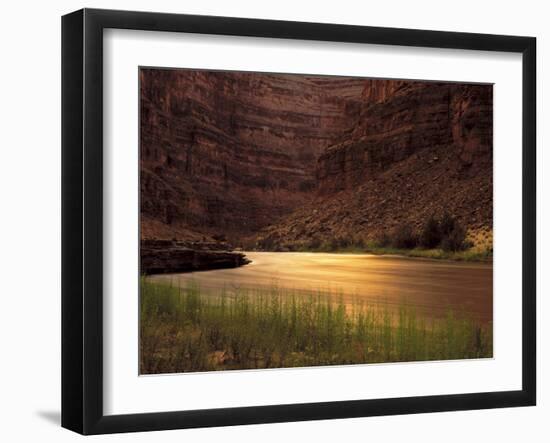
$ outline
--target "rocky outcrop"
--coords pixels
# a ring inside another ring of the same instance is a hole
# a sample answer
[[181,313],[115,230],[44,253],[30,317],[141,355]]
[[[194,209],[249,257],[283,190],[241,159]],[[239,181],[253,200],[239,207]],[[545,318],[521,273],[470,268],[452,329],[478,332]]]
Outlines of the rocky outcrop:
[[228,245],[221,243],[209,243],[162,240],[142,240],[140,246],[140,272],[145,275],[154,274],[185,272],[238,267],[251,263],[242,252],[233,252]]

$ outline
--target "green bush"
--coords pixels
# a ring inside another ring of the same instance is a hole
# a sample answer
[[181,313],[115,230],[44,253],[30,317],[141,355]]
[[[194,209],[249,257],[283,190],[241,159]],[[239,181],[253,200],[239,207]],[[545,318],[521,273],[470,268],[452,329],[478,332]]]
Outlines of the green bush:
[[390,246],[392,242],[391,241],[390,237],[386,231],[383,231],[377,235],[374,241],[376,247],[386,247]]
[[442,235],[442,239],[450,235],[455,229],[458,223],[456,219],[451,215],[447,212],[445,212],[439,222],[441,235]]
[[334,237],[330,240],[329,246],[329,250],[332,251],[336,251],[339,249],[340,245],[340,241],[338,238]]
[[276,245],[273,237],[269,236],[261,238],[257,241],[257,245],[260,249],[268,251],[272,251],[275,247]]
[[357,237],[353,242],[353,247],[354,247],[358,249],[364,249],[365,247],[365,240],[361,237]]
[[471,246],[466,240],[466,231],[464,227],[460,225],[457,219],[447,212],[445,212],[439,221],[433,214],[426,222],[420,236],[419,242],[420,246],[427,249],[440,248],[447,252],[452,252],[461,251],[467,249]]
[[418,239],[410,225],[405,223],[403,223],[394,229],[392,237],[392,246],[396,248],[405,249],[411,249],[416,247],[418,243]]
[[311,250],[317,250],[321,247],[322,243],[321,239],[318,237],[313,237],[310,241],[308,247]]
[[425,224],[419,239],[420,246],[429,249],[435,248],[441,243],[442,237],[441,233],[440,224],[436,218],[432,215]]
[[455,223],[454,229],[444,236],[441,242],[441,248],[445,251],[450,251],[454,252],[464,250],[468,248],[468,244],[466,242],[466,231],[462,226],[457,223]]

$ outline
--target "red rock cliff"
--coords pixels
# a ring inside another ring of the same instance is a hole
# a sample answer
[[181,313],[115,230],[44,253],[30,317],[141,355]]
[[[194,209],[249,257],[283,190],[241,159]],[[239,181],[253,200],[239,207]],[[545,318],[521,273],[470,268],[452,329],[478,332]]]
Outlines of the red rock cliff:
[[183,70],[140,69],[141,104],[141,195],[142,237],[175,237],[182,238],[221,233],[230,237],[239,238],[273,222],[305,202],[316,187],[315,172],[316,159],[325,148],[353,129],[350,100],[360,96],[363,82],[352,79],[338,81],[337,88],[330,88],[331,83],[317,77]]
[[329,147],[319,158],[317,172],[318,187],[321,194],[330,194],[341,190],[354,188],[412,155],[427,149],[443,149],[449,154],[454,154],[468,166],[475,162],[477,167],[486,168],[491,161],[492,145],[492,87],[484,85],[462,85],[458,84],[381,80],[366,80],[363,95],[364,99],[357,112],[356,125],[350,136],[345,138],[339,143]]
[[360,102],[352,100],[346,117],[354,122],[353,130],[344,134],[340,140],[327,148],[319,157],[316,171],[317,193],[310,203],[264,231],[260,237],[260,243],[293,249],[337,239],[374,239],[406,222],[418,232],[431,215],[439,216],[445,212],[451,213],[468,229],[474,242],[478,243],[478,234],[492,242],[492,86],[449,83],[378,80],[364,80]]
[[417,229],[432,213],[451,212],[470,230],[492,230],[492,86],[450,83],[357,79],[352,78],[158,69],[140,69],[141,226],[142,238],[162,238],[186,240],[221,235],[234,243],[257,234],[275,244],[301,245],[338,236],[369,238],[404,221],[411,222]]

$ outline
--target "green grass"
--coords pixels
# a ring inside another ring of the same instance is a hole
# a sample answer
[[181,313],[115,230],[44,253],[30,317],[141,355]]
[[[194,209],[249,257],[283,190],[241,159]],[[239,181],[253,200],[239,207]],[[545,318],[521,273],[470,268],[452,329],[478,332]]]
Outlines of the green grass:
[[404,249],[388,247],[367,246],[364,251],[370,253],[380,255],[386,255],[388,254],[422,258],[462,261],[475,262],[488,262],[492,260],[493,255],[491,251],[487,250],[480,251],[482,250],[471,249],[463,251],[446,251],[442,249],[423,249],[419,248],[409,249]]
[[140,373],[145,374],[241,369],[295,367],[409,361],[492,357],[492,326],[480,326],[470,319],[449,312],[445,318],[430,320],[420,316],[413,309],[402,306],[393,312],[379,307],[356,304],[346,308],[342,299],[325,292],[307,296],[274,287],[269,289],[222,291],[216,295],[204,293],[198,286],[192,284],[185,288],[151,283],[144,278],[141,282],[140,317]]
[[383,246],[379,241],[350,241],[334,240],[332,241],[320,242],[316,245],[302,243],[293,247],[288,248],[289,251],[304,252],[342,253],[355,254],[369,253],[379,255],[397,255],[409,257],[475,262],[491,262],[493,257],[492,245],[475,246],[468,249],[456,251],[451,251],[440,248],[435,248],[429,249],[420,247],[408,248],[399,248],[392,246]]
[[493,253],[489,250],[481,250],[474,248],[462,251],[446,251],[442,249],[432,249],[416,248],[410,249],[379,246],[373,242],[368,243],[363,246],[355,246],[339,247],[335,249],[323,244],[318,248],[309,248],[304,246],[296,249],[297,252],[310,252],[337,253],[360,254],[369,253],[377,255],[397,255],[418,258],[439,259],[456,261],[479,262],[488,262],[492,261]]

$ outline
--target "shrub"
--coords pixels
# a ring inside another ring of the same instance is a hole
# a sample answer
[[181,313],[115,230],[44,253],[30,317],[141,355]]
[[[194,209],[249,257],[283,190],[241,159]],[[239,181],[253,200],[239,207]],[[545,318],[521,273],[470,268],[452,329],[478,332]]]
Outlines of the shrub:
[[347,238],[343,237],[339,237],[337,240],[337,241],[339,248],[343,249],[353,246],[353,242]]
[[274,249],[276,245],[275,244],[274,238],[270,236],[260,238],[257,243],[260,249],[269,251]]
[[374,241],[376,247],[386,247],[390,246],[391,242],[391,241],[390,237],[386,231],[383,231],[377,235]]
[[392,246],[396,248],[405,249],[411,249],[417,246],[418,240],[412,228],[409,224],[404,223],[395,228],[392,237]]
[[365,240],[361,237],[357,237],[353,242],[353,246],[358,249],[364,249],[365,247]]
[[450,251],[454,252],[462,250],[467,249],[468,245],[466,242],[466,231],[462,226],[455,222],[453,229],[449,233],[445,235],[441,242],[441,248],[446,251]]
[[425,224],[419,239],[420,246],[429,249],[435,248],[440,244],[442,239],[441,228],[440,224],[436,218],[432,215]]
[[458,220],[447,212],[445,212],[439,221],[433,215],[428,219],[424,227],[420,237],[420,245],[425,248],[430,249],[439,247],[445,251],[450,251],[454,252],[467,249],[471,246],[466,240],[466,231],[464,227],[459,224]]
[[314,237],[310,240],[309,245],[309,249],[314,250],[318,250],[321,246],[322,243],[320,238],[318,237]]
[[451,215],[447,212],[445,212],[442,217],[439,223],[442,239],[451,235],[451,234],[455,229],[458,224],[457,220]]

